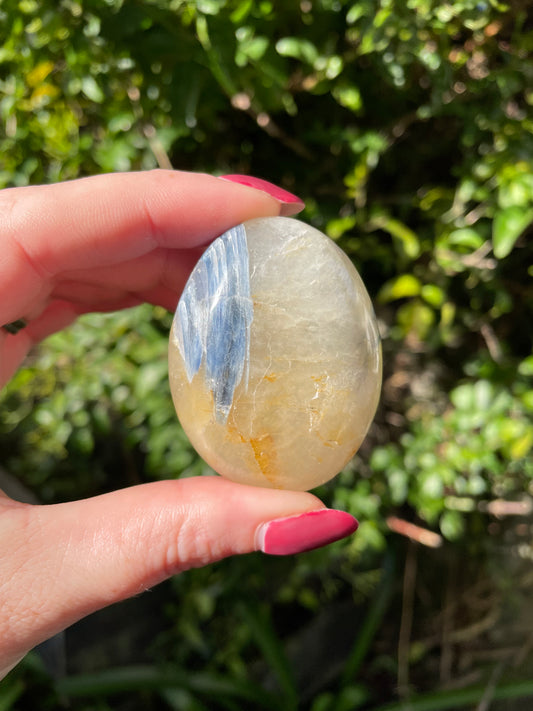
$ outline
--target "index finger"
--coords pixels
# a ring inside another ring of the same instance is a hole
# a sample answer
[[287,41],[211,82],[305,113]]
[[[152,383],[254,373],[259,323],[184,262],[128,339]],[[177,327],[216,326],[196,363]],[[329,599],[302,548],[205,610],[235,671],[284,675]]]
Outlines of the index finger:
[[2,248],[0,252],[0,324],[10,322],[24,315],[24,305],[34,303],[41,293],[46,294],[48,284],[53,277],[67,270],[108,266],[139,257],[158,247],[188,248],[204,244],[236,224],[253,217],[279,215],[281,203],[266,192],[204,174],[159,170],[137,173],[108,174],[51,185],[8,189],[0,193],[0,232],[2,236]]

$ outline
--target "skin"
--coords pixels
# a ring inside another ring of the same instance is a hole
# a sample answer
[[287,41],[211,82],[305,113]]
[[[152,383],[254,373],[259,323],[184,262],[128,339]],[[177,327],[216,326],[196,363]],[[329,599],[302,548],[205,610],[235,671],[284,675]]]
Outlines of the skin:
[[[206,244],[230,227],[250,218],[288,214],[302,207],[288,206],[265,192],[206,175],[169,171],[153,171],[144,173],[110,174],[55,185],[7,189],[0,193],[0,325],[25,317],[29,325],[15,336],[0,330],[0,387],[6,383],[32,347],[48,335],[65,327],[83,312],[116,310],[149,301],[174,310],[185,281]],[[256,550],[256,530],[267,521],[323,508],[323,504],[311,494],[259,489],[232,483],[216,476],[151,483],[76,502],[40,507],[16,502],[0,491],[0,539],[3,543],[0,561],[0,679],[33,647],[93,611],[136,594],[177,573],[230,556]]]

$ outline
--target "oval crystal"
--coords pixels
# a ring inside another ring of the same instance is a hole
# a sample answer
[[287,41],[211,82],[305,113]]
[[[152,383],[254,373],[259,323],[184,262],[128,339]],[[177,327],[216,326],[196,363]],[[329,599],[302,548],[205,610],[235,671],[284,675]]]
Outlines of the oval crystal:
[[190,276],[176,310],[169,343],[169,367],[171,391],[179,420],[195,449],[215,471],[234,481],[260,486],[307,491],[331,479],[348,463],[365,437],[377,407],[381,385],[381,346],[372,304],[358,272],[343,251],[323,233],[293,218],[256,218],[226,232],[209,246]]

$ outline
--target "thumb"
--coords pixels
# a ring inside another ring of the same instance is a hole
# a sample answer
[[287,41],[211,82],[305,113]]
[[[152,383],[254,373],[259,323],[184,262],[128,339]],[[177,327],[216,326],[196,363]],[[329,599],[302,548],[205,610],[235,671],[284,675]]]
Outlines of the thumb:
[[216,476],[146,484],[78,502],[46,506],[28,506],[0,497],[0,539],[7,543],[0,559],[0,669],[10,667],[31,648],[89,613],[147,589],[166,578],[189,568],[202,566],[227,556],[259,550],[275,554],[294,553],[323,545],[353,532],[358,527],[355,519],[347,513],[326,509],[318,499],[307,493],[270,490],[236,484]]

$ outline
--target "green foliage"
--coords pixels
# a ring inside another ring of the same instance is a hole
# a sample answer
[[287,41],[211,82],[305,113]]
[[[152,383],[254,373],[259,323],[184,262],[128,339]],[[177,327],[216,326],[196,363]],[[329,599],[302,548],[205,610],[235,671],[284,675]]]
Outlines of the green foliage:
[[137,483],[147,478],[200,474],[208,469],[196,456],[182,430],[178,427],[168,385],[167,347],[170,316],[163,310],[144,307],[110,316],[86,316],[71,328],[51,337],[35,367],[19,371],[4,394],[4,411],[0,432],[6,439],[4,463],[32,488],[38,487],[44,500],[77,498],[96,494],[103,489]]
[[428,413],[413,423],[408,433],[404,434],[398,444],[390,444],[374,449],[371,460],[372,471],[384,473],[389,495],[386,505],[402,505],[407,502],[417,511],[419,516],[432,526],[438,522],[444,536],[452,540],[460,538],[465,532],[464,513],[475,511],[481,501],[511,497],[528,490],[533,476],[533,459],[530,455],[533,445],[533,420],[530,406],[524,405],[520,395],[525,384],[519,381],[510,388],[493,386],[488,380],[479,379],[474,383],[465,383],[456,387],[450,394],[450,402],[445,412],[437,417]]
[[[168,587],[168,631],[158,636],[152,659],[171,660],[172,666],[101,670],[101,675],[68,677],[57,687],[31,664],[14,673],[0,689],[0,708],[12,709],[44,683],[52,700],[70,696],[73,708],[119,708],[110,695],[144,689],[143,708],[201,709],[294,708],[328,711],[377,708],[397,697],[396,637],[399,615],[394,575],[381,571],[382,559],[402,565],[403,551],[386,524],[395,514],[442,534],[447,552],[469,545],[485,550],[491,501],[527,501],[532,490],[533,324],[533,155],[532,26],[527,1],[471,0],[305,0],[281,4],[266,0],[5,0],[0,5],[0,187],[56,181],[99,172],[171,167],[203,171],[253,173],[281,184],[306,198],[305,220],[328,232],[357,264],[374,300],[383,336],[385,376],[381,410],[361,452],[338,478],[318,492],[326,502],[355,513],[362,523],[354,539],[289,561],[265,561],[253,556],[180,577]],[[50,338],[3,392],[0,415],[1,462],[47,502],[72,499],[147,480],[207,473],[176,422],[167,385],[166,352],[170,315],[143,306],[121,314],[85,317],[69,329]],[[308,658],[289,655],[294,636],[346,599],[368,607],[367,623],[354,627],[352,646],[330,675],[316,673],[313,696],[306,696],[296,675]],[[480,698],[478,686],[445,696],[411,698],[411,708],[462,708]],[[438,685],[437,664],[413,653],[413,687],[422,693]],[[532,693],[509,678],[493,698]],[[413,635],[425,639],[426,631],[415,615]],[[514,558],[529,544],[516,542]],[[441,578],[427,584],[440,591]]]

